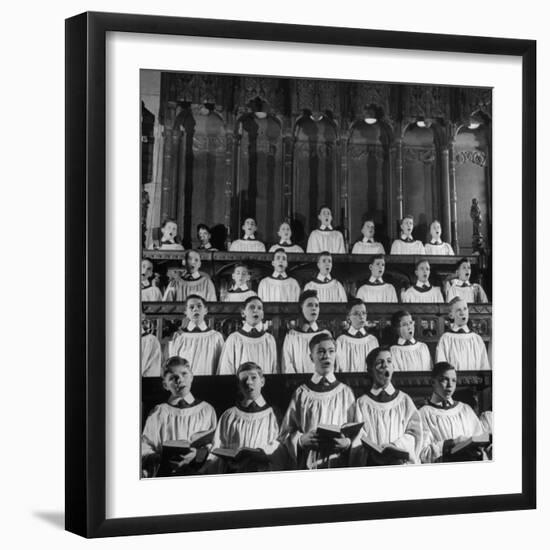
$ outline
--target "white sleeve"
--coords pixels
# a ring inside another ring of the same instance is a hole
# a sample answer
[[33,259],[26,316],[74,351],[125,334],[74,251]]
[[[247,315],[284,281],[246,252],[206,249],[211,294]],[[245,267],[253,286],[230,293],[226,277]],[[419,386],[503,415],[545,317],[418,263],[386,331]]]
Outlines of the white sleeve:
[[236,370],[233,359],[234,351],[234,345],[233,340],[230,335],[224,344],[222,350],[219,363],[218,372],[219,375],[225,375],[236,374]]

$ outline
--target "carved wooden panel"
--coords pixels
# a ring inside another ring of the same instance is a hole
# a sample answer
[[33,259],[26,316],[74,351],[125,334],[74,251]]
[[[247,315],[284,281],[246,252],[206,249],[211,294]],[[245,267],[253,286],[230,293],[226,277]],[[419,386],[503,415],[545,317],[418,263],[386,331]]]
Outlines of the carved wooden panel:
[[492,90],[489,88],[463,88],[457,90],[459,106],[459,116],[461,121],[466,122],[469,116],[475,112],[480,111],[485,114],[490,118],[492,118]]
[[289,81],[286,79],[282,79],[258,76],[245,76],[238,79],[238,91],[236,95],[236,104],[237,112],[239,116],[248,112],[255,112],[260,111],[268,113],[281,115],[286,114],[285,109],[285,97],[288,97],[288,87]]
[[438,118],[448,121],[450,118],[450,88],[441,86],[435,86],[407,85],[402,87],[403,93],[403,107],[402,116],[405,121],[410,121],[420,117],[433,119]]

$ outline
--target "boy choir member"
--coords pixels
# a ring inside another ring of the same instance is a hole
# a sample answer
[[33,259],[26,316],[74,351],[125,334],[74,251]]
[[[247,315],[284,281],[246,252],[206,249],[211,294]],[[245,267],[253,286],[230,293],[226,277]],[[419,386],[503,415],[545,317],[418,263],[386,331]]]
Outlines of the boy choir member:
[[279,242],[270,247],[269,252],[275,252],[277,249],[282,248],[288,253],[304,253],[303,248],[296,244],[292,242],[292,232],[290,224],[287,222],[283,222],[279,227],[277,234],[279,237]]
[[428,260],[423,259],[416,262],[415,273],[417,280],[415,284],[402,292],[401,298],[403,303],[444,303],[443,296],[439,287],[432,286],[429,281],[430,273],[430,265]]
[[[453,398],[457,382],[456,368],[447,362],[440,362],[435,364],[431,376],[433,391],[429,402],[420,409],[420,416],[422,420],[424,441],[422,450],[420,454],[421,461],[427,463],[452,460],[450,452],[454,445],[461,442],[470,437],[481,435],[484,431],[482,424],[470,406]],[[475,448],[472,456],[466,457],[462,454],[458,455],[455,460],[473,459],[481,459],[481,453]]]
[[316,277],[308,282],[304,287],[304,290],[316,290],[320,303],[331,302],[347,302],[347,296],[343,285],[337,280],[333,278],[331,274],[333,262],[331,254],[326,251],[320,253],[317,261],[318,273]]
[[321,332],[330,335],[329,331],[321,329],[317,323],[320,312],[320,305],[316,290],[306,290],[299,296],[300,319],[296,327],[292,328],[286,335],[284,340],[282,352],[282,372],[285,374],[308,373],[314,372],[314,364],[311,359],[309,351],[309,344],[312,338]]
[[360,298],[354,298],[347,304],[347,313],[349,326],[347,330],[337,338],[336,345],[336,370],[339,372],[364,372],[366,365],[366,358],[371,350],[378,347],[378,339],[374,336],[367,333],[367,311],[365,303]]
[[396,345],[392,345],[390,349],[392,356],[393,367],[397,371],[430,371],[432,366],[432,361],[429,349],[425,343],[418,341],[414,338],[415,327],[415,323],[408,311],[401,310],[393,314],[392,319],[392,327],[397,337]]
[[469,303],[488,303],[488,298],[483,288],[479,284],[470,282],[471,272],[471,266],[470,261],[466,258],[462,258],[456,265],[456,278],[452,279],[448,287],[446,295],[447,299],[447,302],[451,302],[455,297],[459,297]]
[[457,370],[486,370],[491,368],[489,363],[487,351],[485,344],[482,338],[468,327],[469,313],[468,304],[462,298],[456,297],[449,303],[450,309],[449,317],[451,321],[450,330],[442,335],[437,345],[435,358],[436,362],[440,362],[444,361],[454,365]]
[[162,301],[162,293],[158,287],[153,284],[154,275],[153,274],[153,265],[151,261],[147,259],[143,259],[141,263],[141,301]]
[[354,395],[351,388],[337,380],[334,373],[336,350],[335,342],[331,336],[321,333],[312,338],[309,345],[311,358],[315,371],[311,378],[297,388],[294,393],[282,423],[280,441],[285,445],[289,452],[291,464],[299,469],[314,469],[341,466],[347,464],[351,440],[346,437],[336,437],[328,441],[322,441],[317,432],[318,426],[322,424],[340,426],[354,420]]
[[167,251],[172,250],[184,250],[184,247],[180,243],[177,234],[178,229],[175,220],[171,219],[166,219],[161,226],[161,233],[162,235],[160,241],[154,241],[149,248],[153,250],[163,250]]
[[224,344],[219,362],[218,375],[236,374],[239,365],[245,362],[252,362],[262,365],[263,374],[275,374],[277,370],[277,349],[274,337],[265,330],[263,322],[264,318],[263,302],[260,298],[253,296],[241,304],[241,312],[244,322],[242,327],[237,331],[230,334]]
[[215,375],[224,341],[222,335],[218,332],[209,328],[205,321],[208,310],[206,302],[200,295],[189,295],[185,301],[185,316],[188,321],[187,325],[182,330],[175,334],[173,340],[169,344],[169,356],[179,356],[188,360],[192,368],[194,375]]
[[407,215],[402,219],[400,227],[401,227],[401,234],[399,239],[393,241],[390,254],[395,255],[407,255],[409,254],[422,255],[426,254],[422,241],[416,240],[412,237],[412,233],[414,226],[414,221],[412,215]]
[[424,248],[427,255],[455,255],[451,245],[441,240],[441,233],[442,231],[440,222],[438,220],[434,220],[430,226],[430,232],[431,238],[430,242],[425,244]]
[[[214,408],[206,402],[195,398],[191,392],[193,377],[192,370],[187,360],[180,357],[170,357],[166,363],[162,382],[163,388],[169,392],[170,396],[167,402],[158,405],[152,410],[147,419],[141,436],[142,474],[146,477],[152,477],[157,475],[161,460],[163,445],[166,441],[183,440],[190,440],[214,432],[217,420]],[[170,473],[176,474],[195,473],[200,466],[195,460],[197,456],[197,449],[191,448],[189,452],[170,465]]]
[[354,244],[352,250],[351,254],[380,254],[385,255],[385,250],[382,244],[375,241],[374,237],[375,231],[375,225],[373,220],[366,220],[363,225],[361,231],[363,238]]
[[199,271],[201,266],[201,259],[199,253],[194,250],[188,250],[185,254],[183,262],[187,271],[182,278],[173,279],[168,285],[164,293],[163,301],[184,301],[188,295],[197,295],[202,296],[208,302],[216,302],[216,290],[212,281],[208,275]]
[[318,218],[320,224],[319,229],[314,229],[309,236],[306,251],[308,253],[319,253],[325,251],[332,253],[337,253],[346,254],[346,249],[343,236],[341,232],[333,229],[332,224],[333,219],[331,209],[327,206],[323,206],[319,209]]
[[250,252],[264,252],[266,251],[264,243],[256,239],[255,234],[257,230],[257,225],[255,219],[251,217],[249,217],[244,220],[242,227],[243,233],[243,237],[232,242],[229,251]]
[[300,286],[296,279],[288,276],[286,272],[288,265],[287,254],[284,249],[280,248],[273,253],[272,264],[274,270],[272,276],[261,279],[258,289],[258,296],[265,302],[297,302],[300,295]]
[[244,264],[239,263],[235,265],[232,274],[232,284],[224,297],[224,301],[229,302],[242,302],[252,296],[256,296],[256,292],[254,292],[250,286],[250,273],[248,267]]
[[212,246],[211,241],[211,233],[209,227],[205,224],[197,224],[197,237],[200,243],[198,249],[199,250],[213,252],[218,250]]
[[150,322],[146,320],[142,320],[141,351],[141,375],[144,377],[160,377],[161,375],[162,352],[160,343],[156,335],[152,334],[152,326]]
[[[262,389],[265,384],[264,374],[260,366],[253,362],[245,362],[238,366],[237,373],[239,389],[241,398],[235,405],[224,412],[220,418],[213,437],[212,446],[213,453],[209,458],[210,463],[207,467],[208,473],[247,472],[274,469],[283,469],[285,465],[285,453],[278,440],[279,432],[279,426],[273,408],[267,404],[262,394]],[[237,450],[243,447],[263,451],[265,455],[256,456],[252,453],[238,460],[216,456],[216,449],[226,449]]]
[[383,281],[383,277],[385,270],[385,258],[382,254],[373,257],[369,266],[370,276],[368,281],[360,287],[355,296],[367,303],[375,303],[380,302],[395,303],[398,301],[395,289],[392,285]]
[[[376,465],[406,463],[417,463],[422,443],[422,429],[420,415],[412,399],[406,394],[394,387],[392,383],[393,368],[392,357],[389,348],[383,346],[372,350],[367,357],[367,372],[372,381],[372,385],[368,392],[357,400],[355,408],[355,420],[365,423],[359,435],[354,441],[351,456],[351,464],[356,465]],[[364,444],[365,439],[382,448],[388,447],[408,453],[408,458],[394,458],[391,454],[381,453],[375,453]]]

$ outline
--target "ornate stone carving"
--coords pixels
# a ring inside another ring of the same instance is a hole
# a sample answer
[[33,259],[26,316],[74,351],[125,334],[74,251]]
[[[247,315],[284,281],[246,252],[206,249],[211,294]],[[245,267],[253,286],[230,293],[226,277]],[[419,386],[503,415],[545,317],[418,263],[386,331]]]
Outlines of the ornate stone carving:
[[461,164],[467,163],[471,163],[482,167],[486,166],[487,160],[487,153],[482,151],[476,150],[470,150],[468,151],[459,151],[455,152],[455,162]]
[[482,216],[480,207],[477,198],[473,198],[471,207],[470,212],[470,216],[472,220],[473,224],[472,243],[472,247],[475,253],[481,254],[484,250],[484,237],[481,232]]
[[351,143],[348,147],[348,153],[350,158],[356,160],[364,158],[373,158],[382,163],[387,157],[387,151],[383,147],[378,145],[362,144],[357,144]]
[[436,157],[434,148],[429,148],[413,147],[407,146],[403,148],[403,160],[409,162],[433,163]]
[[445,120],[449,120],[450,114],[449,88],[437,86],[404,86],[403,103],[403,115],[405,119],[414,119],[418,117],[433,118],[441,118]]

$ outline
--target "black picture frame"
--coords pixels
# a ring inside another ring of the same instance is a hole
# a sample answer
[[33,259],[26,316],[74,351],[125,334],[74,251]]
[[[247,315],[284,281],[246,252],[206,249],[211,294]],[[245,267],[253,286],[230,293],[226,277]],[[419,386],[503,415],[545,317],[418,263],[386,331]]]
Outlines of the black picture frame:
[[[536,507],[536,259],[536,41],[525,40],[249,22],[104,13],[84,13],[66,20],[66,404],[66,529],[84,537],[97,537],[363,520],[528,509]],[[522,201],[523,225],[522,274],[523,278],[522,303],[522,488],[520,493],[468,497],[267,509],[112,519],[106,519],[105,453],[106,406],[106,303],[106,155],[105,151],[106,35],[108,31],[274,41],[516,56],[522,59]]]

